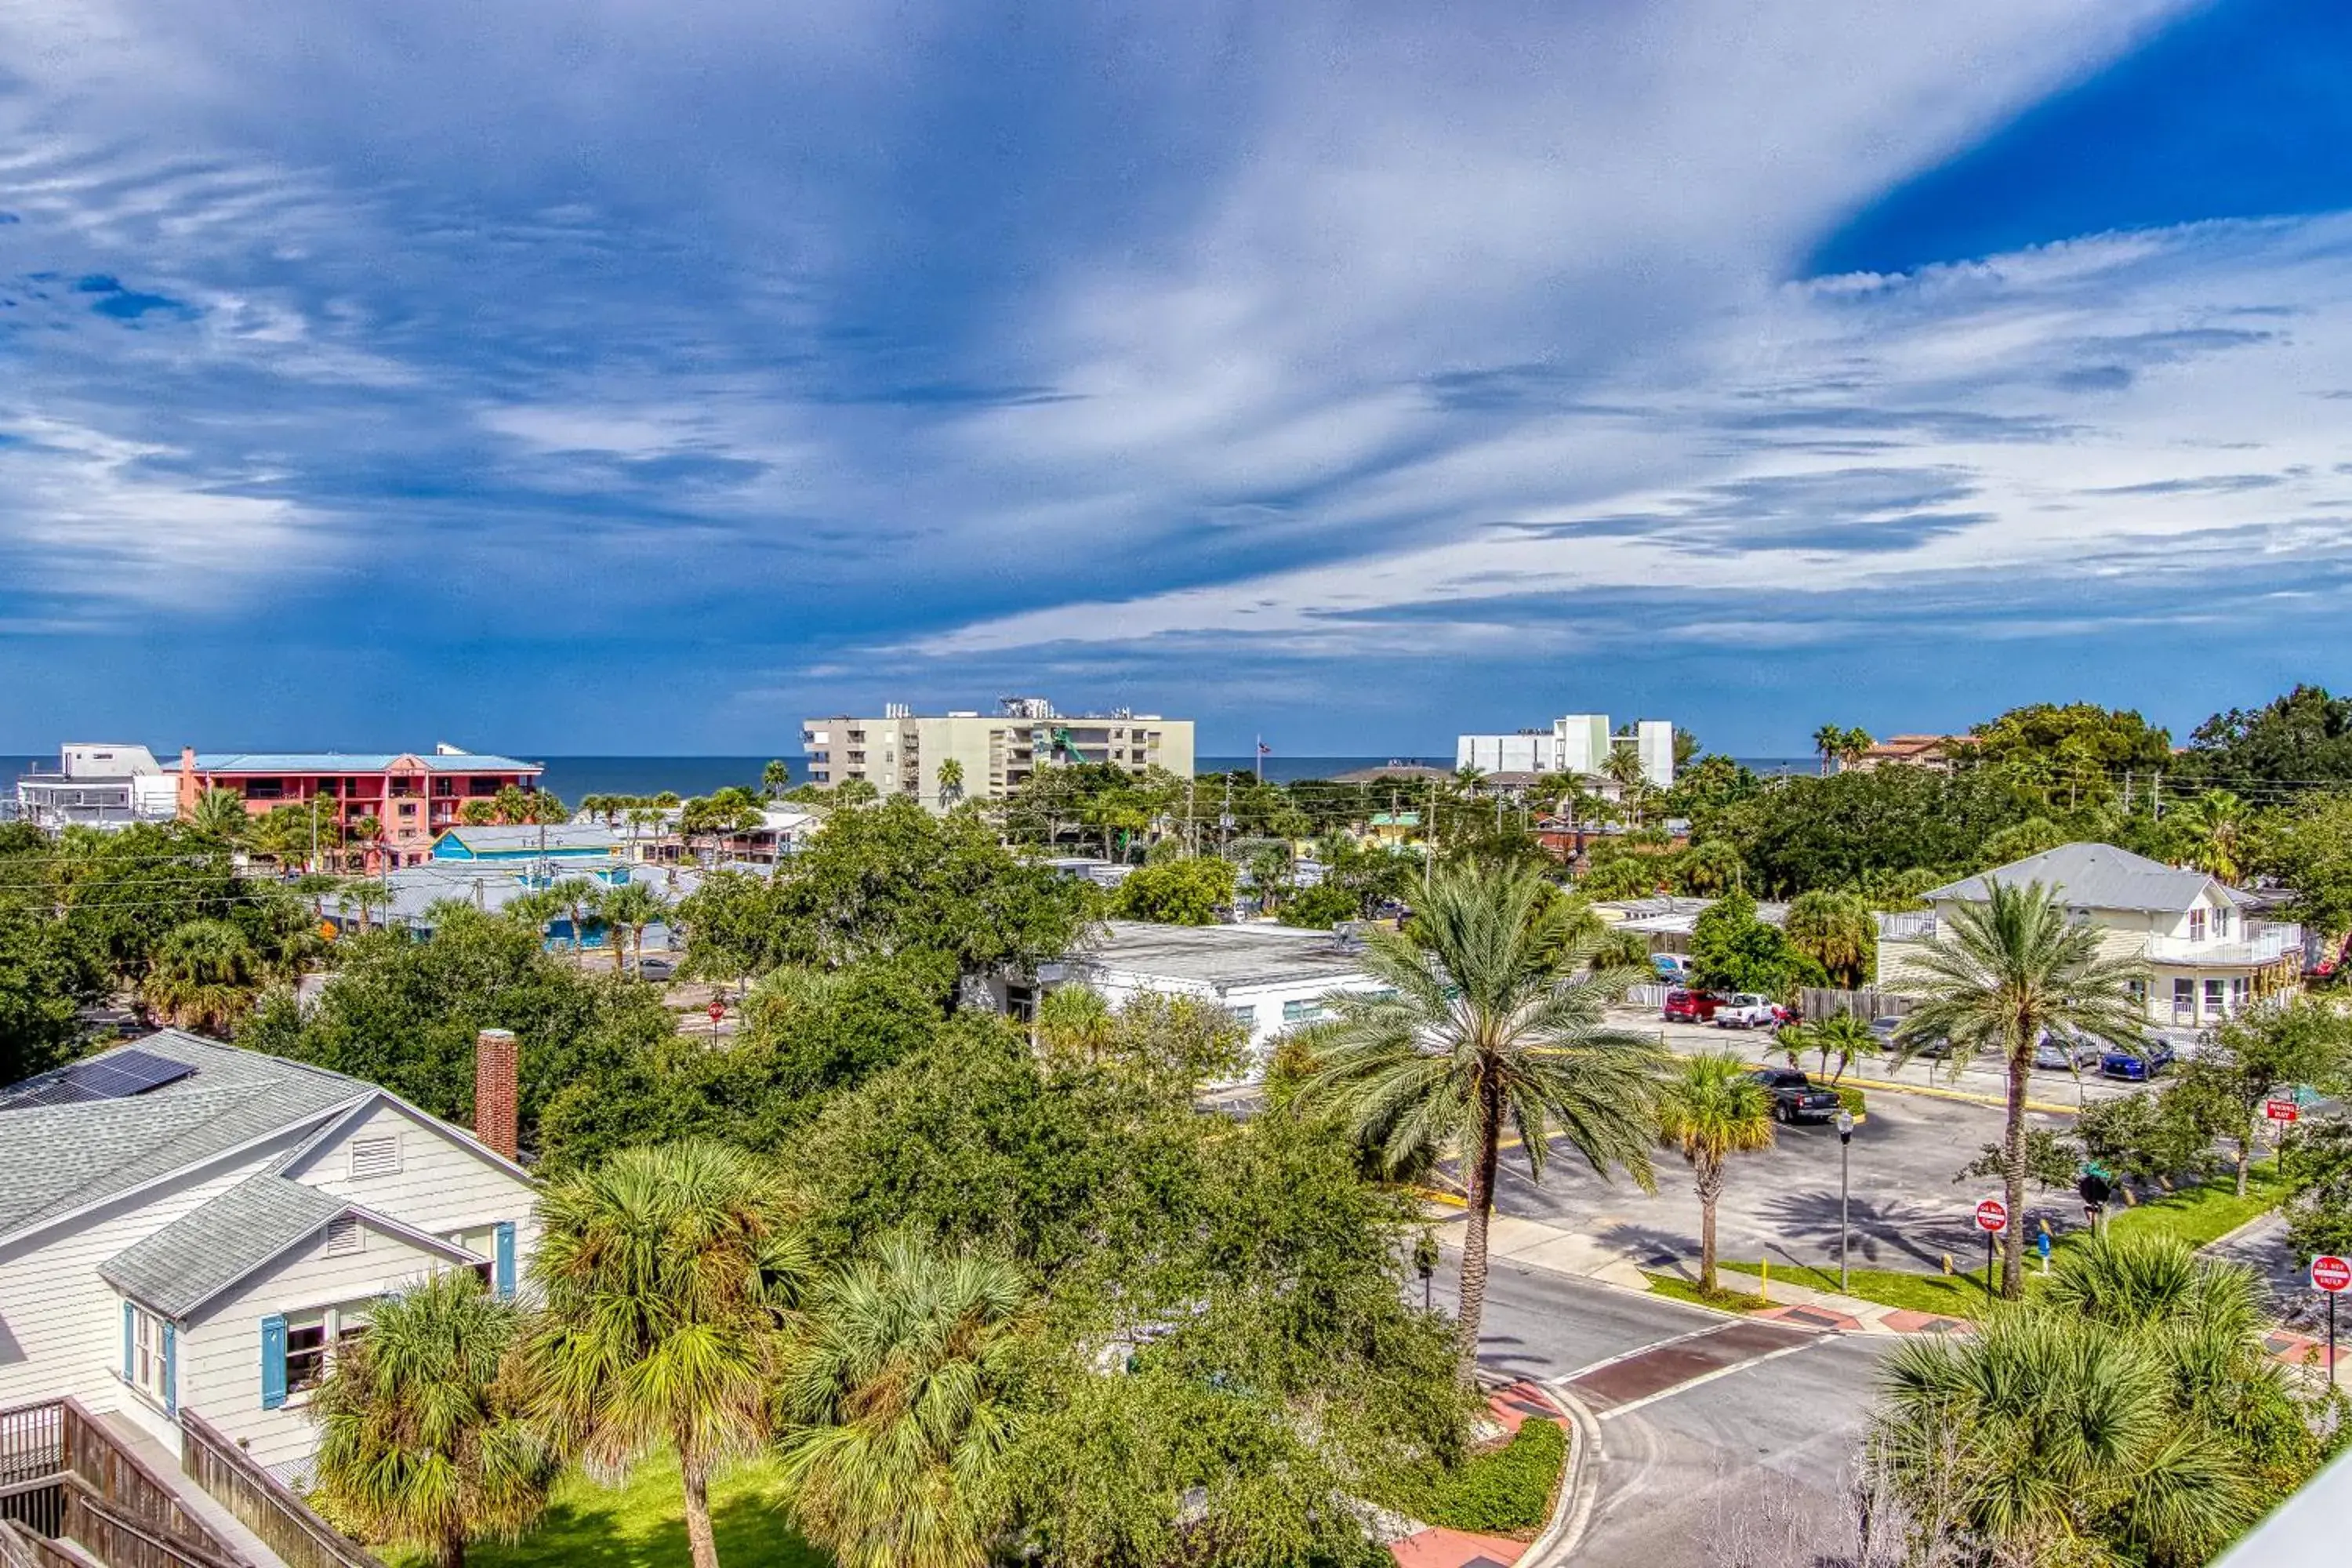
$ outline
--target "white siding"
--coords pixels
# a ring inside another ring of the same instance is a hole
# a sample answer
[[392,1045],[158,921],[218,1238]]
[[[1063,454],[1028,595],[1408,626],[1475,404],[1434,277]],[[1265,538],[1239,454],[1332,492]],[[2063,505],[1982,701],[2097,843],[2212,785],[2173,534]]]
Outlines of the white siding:
[[370,1226],[359,1251],[325,1255],[323,1235],[311,1239],[192,1316],[181,1332],[177,1352],[180,1404],[205,1417],[232,1440],[243,1440],[257,1463],[285,1470],[306,1463],[316,1444],[315,1429],[299,1394],[278,1410],[262,1408],[260,1376],[260,1325],[263,1318],[369,1300],[449,1265],[446,1259],[418,1248],[405,1238]]
[[[517,1224],[517,1270],[524,1268],[536,1237],[532,1187],[462,1135],[455,1136],[394,1103],[382,1102],[300,1158],[284,1173],[292,1179],[353,1200],[421,1231],[441,1237],[508,1220]],[[393,1173],[353,1178],[350,1144],[389,1136],[399,1139],[400,1167]]]
[[121,1336],[120,1298],[98,1274],[100,1265],[287,1153],[311,1129],[305,1129],[188,1173],[144,1197],[125,1199],[68,1226],[0,1249],[0,1407],[70,1394],[96,1410],[110,1410],[126,1404],[119,1378]]

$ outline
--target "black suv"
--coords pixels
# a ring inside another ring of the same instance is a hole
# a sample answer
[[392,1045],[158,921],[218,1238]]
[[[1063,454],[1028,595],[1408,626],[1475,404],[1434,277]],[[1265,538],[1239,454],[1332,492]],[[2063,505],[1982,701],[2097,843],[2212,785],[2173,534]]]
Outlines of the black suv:
[[1786,1123],[1806,1121],[1830,1121],[1843,1107],[1841,1098],[1834,1090],[1814,1085],[1804,1072],[1796,1069],[1767,1067],[1749,1075],[1772,1097],[1774,1120]]

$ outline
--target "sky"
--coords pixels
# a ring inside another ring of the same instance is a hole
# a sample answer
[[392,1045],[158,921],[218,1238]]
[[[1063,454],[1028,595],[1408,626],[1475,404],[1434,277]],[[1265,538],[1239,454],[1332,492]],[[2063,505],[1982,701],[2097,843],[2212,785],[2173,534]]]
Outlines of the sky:
[[1815,726],[1952,730],[2024,700],[2095,699],[2186,730],[2302,680],[2352,685],[2352,10],[2333,0],[1528,0],[1456,5],[991,0],[425,0],[257,9],[219,0],[0,0],[0,751],[100,739],[182,745],[793,755],[804,714],[988,706],[1007,692],[1197,718],[1202,751],[1401,755],[1578,710],[1672,719],[1734,754],[1802,753]]

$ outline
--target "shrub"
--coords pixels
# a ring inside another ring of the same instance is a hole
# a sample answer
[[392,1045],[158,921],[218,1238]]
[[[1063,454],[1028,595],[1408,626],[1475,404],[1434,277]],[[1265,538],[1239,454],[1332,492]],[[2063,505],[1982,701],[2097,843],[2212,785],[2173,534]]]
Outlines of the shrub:
[[1560,1426],[1549,1420],[1532,1418],[1526,1420],[1506,1447],[1473,1456],[1435,1480],[1425,1505],[1425,1522],[1458,1530],[1491,1533],[1532,1530],[1540,1527],[1548,1518],[1552,1494],[1566,1462],[1567,1436]]
[[1838,1095],[1843,1110],[1858,1120],[1866,1115],[1866,1102],[1864,1091],[1857,1088],[1838,1084],[1830,1085]]

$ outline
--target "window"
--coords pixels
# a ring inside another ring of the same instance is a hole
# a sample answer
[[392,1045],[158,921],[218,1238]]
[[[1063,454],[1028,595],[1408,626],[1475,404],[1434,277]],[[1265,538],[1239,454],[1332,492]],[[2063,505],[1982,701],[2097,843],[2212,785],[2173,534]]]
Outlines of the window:
[[2212,916],[2213,931],[2217,940],[2227,940],[2231,930],[2233,910],[2226,906],[2214,910]]
[[471,1270],[480,1280],[486,1289],[497,1289],[496,1268],[498,1226],[491,1225],[449,1234],[447,1240],[485,1260],[470,1266]]
[[350,1175],[354,1179],[398,1173],[402,1167],[399,1136],[396,1132],[353,1139],[350,1144]]
[[1294,1025],[1317,1021],[1325,1016],[1325,1007],[1318,999],[1293,999],[1283,1003],[1283,1020],[1286,1025]]
[[1037,996],[1034,987],[1009,984],[1006,989],[1006,1015],[1013,1020],[1024,1023],[1033,1022],[1036,1016]]
[[364,1247],[364,1229],[357,1216],[346,1215],[329,1221],[321,1253],[331,1256],[361,1252]]
[[288,1317],[286,1339],[286,1387],[289,1394],[315,1388],[325,1375],[329,1341],[327,1314],[320,1312]]
[[2219,978],[2209,978],[2204,983],[2204,998],[2206,1009],[2209,1015],[2218,1016],[2224,1011],[2224,982]]
[[1254,1034],[1256,1025],[1256,1011],[1254,1005],[1228,1005],[1223,1009],[1242,1028]]
[[2172,984],[2174,1015],[2177,1022],[2193,1021],[2195,1011],[2195,982],[2188,977],[2175,977]]
[[133,1385],[161,1403],[170,1401],[167,1373],[166,1328],[161,1319],[143,1309],[126,1303],[130,1327],[127,1376]]
[[2206,938],[2206,910],[2200,907],[2189,910],[2189,941],[2200,942]]
[[2246,1007],[2250,1000],[2250,978],[2239,975],[2230,981],[2231,1010],[2233,1014],[2241,1012]]

